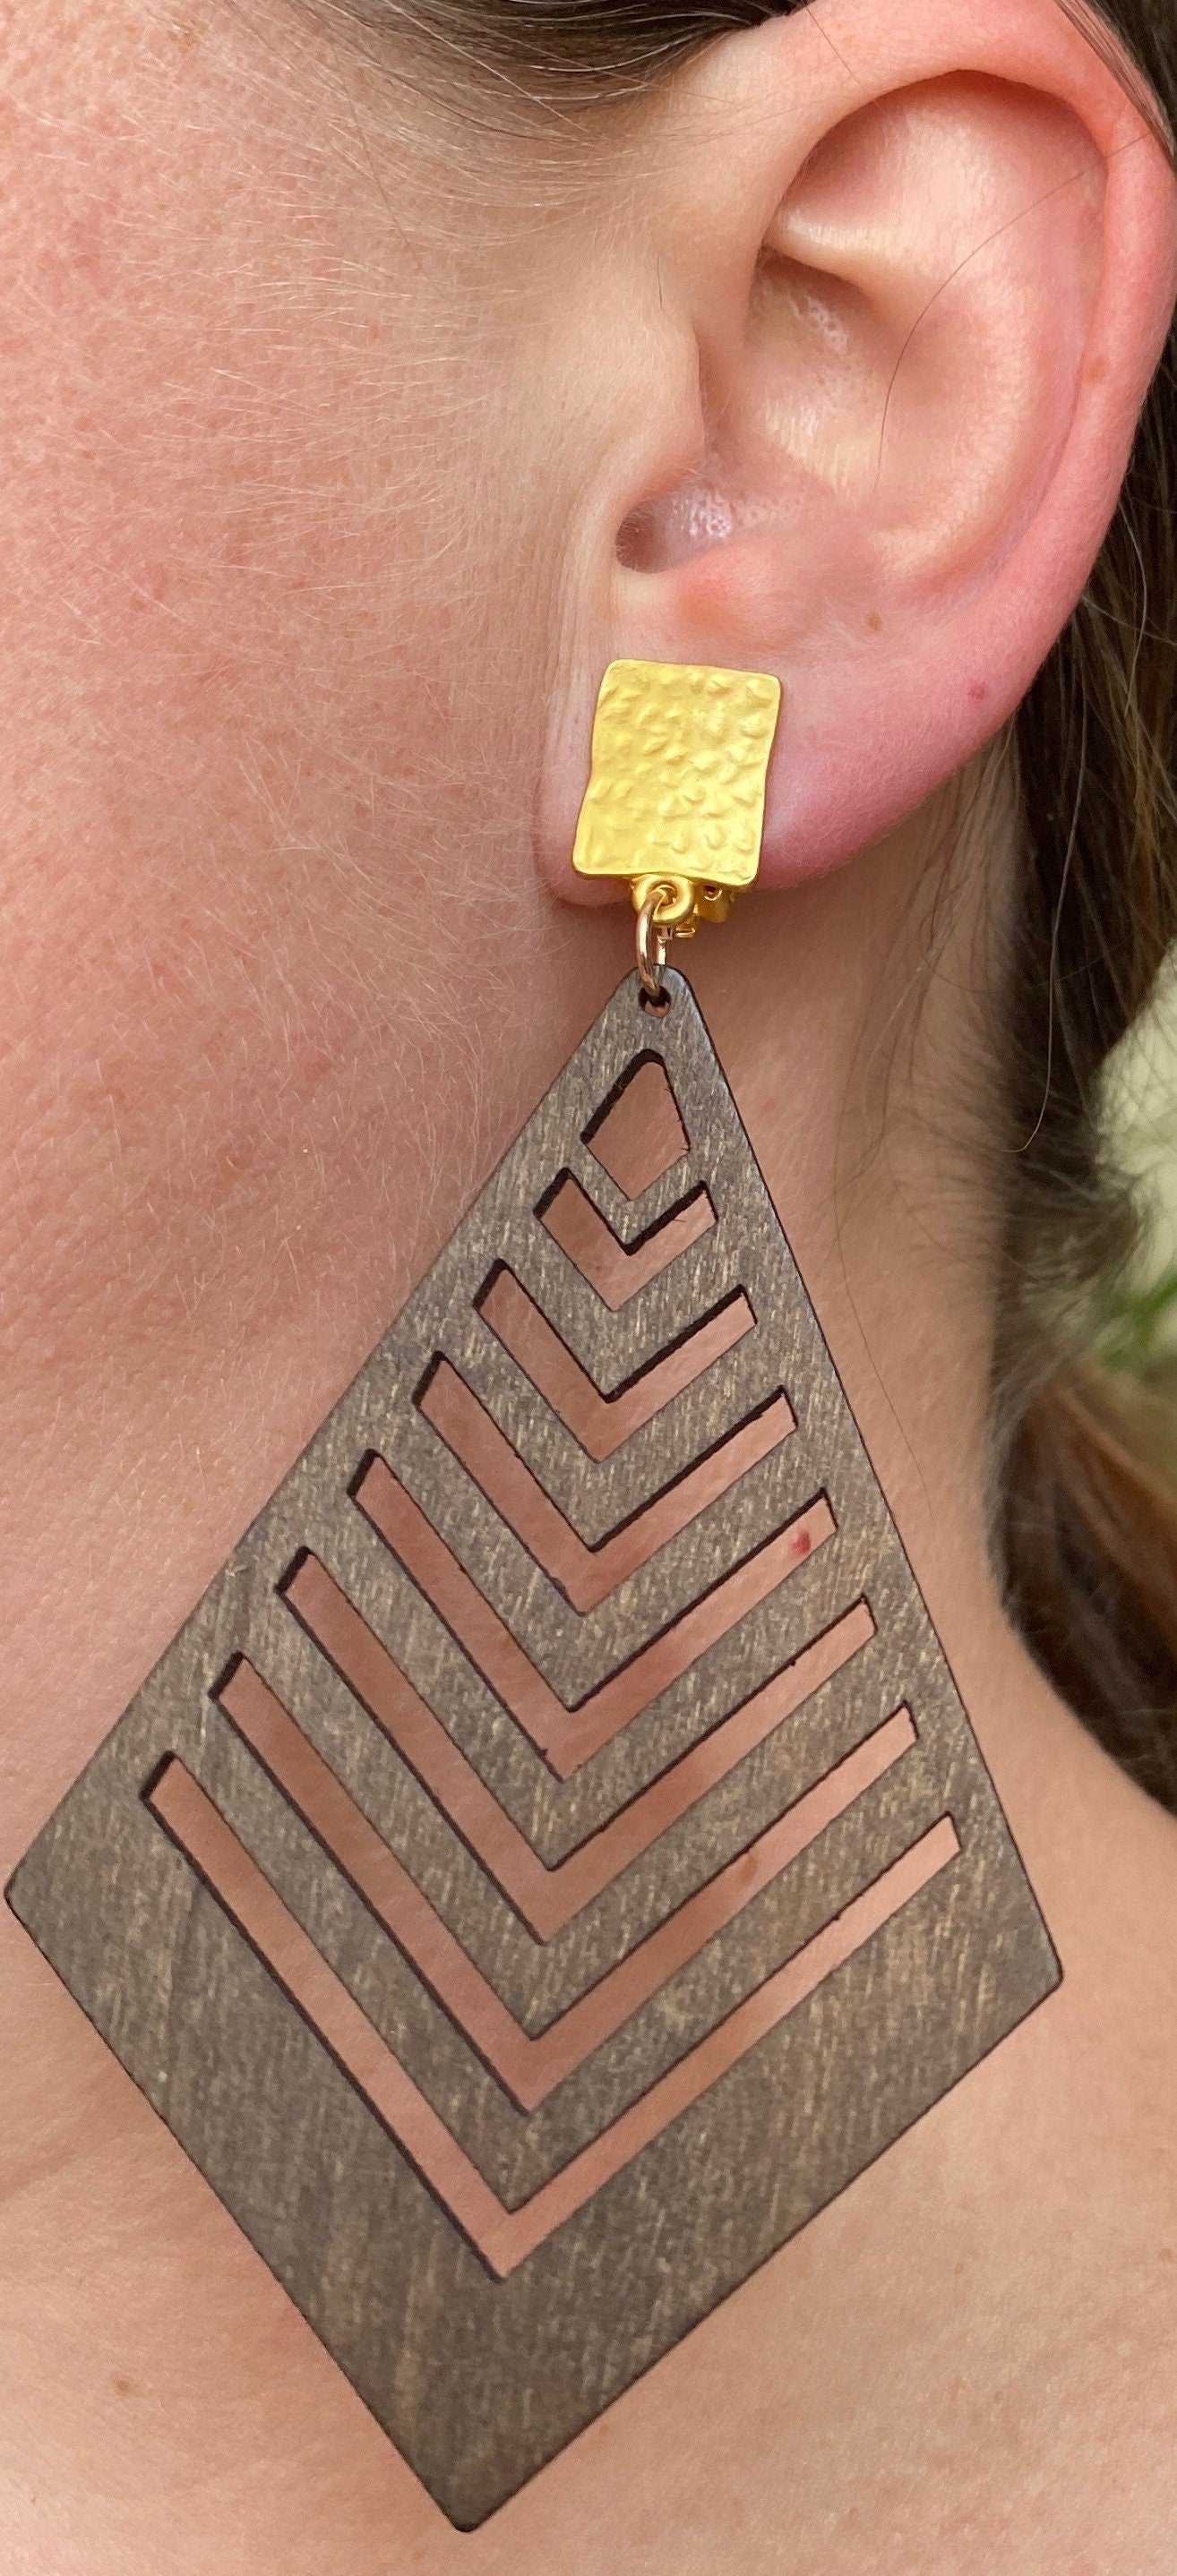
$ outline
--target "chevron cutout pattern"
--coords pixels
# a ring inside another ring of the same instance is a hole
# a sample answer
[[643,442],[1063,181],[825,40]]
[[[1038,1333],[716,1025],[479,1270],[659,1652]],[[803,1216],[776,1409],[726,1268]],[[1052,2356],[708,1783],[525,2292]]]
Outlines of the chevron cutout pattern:
[[[674,976],[662,1016],[623,985],[371,1359],[256,1522],[17,1872],[9,1901],[452,2519],[472,2527],[945,2091],[1056,1984],[1059,1969],[939,1645],[688,986]],[[660,1092],[673,1135],[655,1175],[627,1187],[609,1145],[643,1087]]]

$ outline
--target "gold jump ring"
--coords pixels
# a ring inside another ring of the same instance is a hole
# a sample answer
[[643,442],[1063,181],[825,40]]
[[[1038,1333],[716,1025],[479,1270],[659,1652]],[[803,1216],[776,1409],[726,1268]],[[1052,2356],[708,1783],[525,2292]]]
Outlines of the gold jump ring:
[[665,916],[676,908],[676,888],[670,883],[656,882],[647,889],[637,915],[636,938],[638,975],[644,992],[651,1001],[660,1002],[665,999],[663,978],[670,938],[674,928]]

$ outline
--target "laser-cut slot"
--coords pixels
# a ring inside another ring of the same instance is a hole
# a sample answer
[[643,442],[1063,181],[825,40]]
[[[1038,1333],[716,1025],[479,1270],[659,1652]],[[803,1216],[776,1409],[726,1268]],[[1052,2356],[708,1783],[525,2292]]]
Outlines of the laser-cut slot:
[[690,1150],[686,1133],[663,1062],[657,1055],[636,1058],[583,1134],[583,1141],[618,1188],[633,1200]]
[[585,1698],[569,1707],[559,1698],[383,1459],[374,1456],[353,1494],[358,1506],[445,1624],[465,1655],[559,1778],[567,1778],[623,1729],[836,1532],[827,1498],[821,1495],[782,1529],[760,1543]]
[[[646,1563],[673,1537],[689,1526],[704,1508],[729,1491],[750,1468],[776,1450],[796,1427],[792,1412],[781,1390],[612,1534],[591,1548],[579,1537],[456,1370],[440,1357],[419,1399],[420,1409],[493,1506],[575,1609],[586,1614]],[[363,1477],[351,1487],[357,1498],[363,1493]]]
[[716,1221],[714,1206],[705,1190],[696,1190],[671,1216],[630,1248],[622,1244],[575,1177],[566,1171],[536,1210],[545,1228],[608,1308],[615,1313],[638,1291],[666,1269],[674,1258],[712,1229]]
[[508,2213],[291,1914],[204,1790],[177,1757],[158,1775],[149,1799],[151,1812],[370,2106],[448,2214],[494,2274],[503,2279],[647,2146],[949,1865],[961,1849],[951,1819],[945,1816],[795,1956],[731,2012],[724,2021],[523,2205]]
[[743,1910],[759,1893],[896,1764],[917,1738],[909,1711],[899,1709],[745,1850],[728,1861],[537,2038],[524,2032],[335,1774],[256,1670],[242,1657],[215,1694],[235,1727],[310,1829],[351,1881],[451,2018],[522,2110],[532,2112]]
[[658,1359],[615,1396],[605,1398],[511,1271],[500,1265],[476,1301],[479,1312],[516,1363],[594,1461],[603,1462],[679,1392],[752,1331],[755,1320],[747,1295],[741,1289],[709,1316],[694,1324]]
[[559,1863],[548,1869],[322,1563],[307,1552],[294,1562],[281,1593],[299,1623],[387,1737],[535,1938],[548,1941],[750,1753],[843,1668],[876,1634],[869,1606],[860,1600],[728,1718],[680,1757],[602,1828]]

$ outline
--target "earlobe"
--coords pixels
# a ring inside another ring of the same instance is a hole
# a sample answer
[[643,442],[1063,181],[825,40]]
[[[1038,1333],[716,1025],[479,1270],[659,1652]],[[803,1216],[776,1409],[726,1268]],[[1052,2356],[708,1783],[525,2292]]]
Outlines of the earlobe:
[[[707,62],[685,129],[695,135],[691,187],[707,190],[706,115],[712,109],[715,169],[693,234],[681,161],[666,194],[667,262],[698,345],[707,447],[701,470],[672,494],[636,494],[619,541],[607,651],[777,671],[789,710],[772,770],[762,880],[782,884],[832,866],[902,820],[969,759],[1012,713],[1078,597],[1114,506],[1136,414],[1168,325],[1173,293],[1174,187],[1164,156],[1109,68],[1052,0],[995,0],[979,31],[938,0],[897,0],[885,22],[846,4],[833,67],[797,18],[724,40]],[[750,53],[778,80],[773,117],[748,83]],[[740,113],[719,111],[725,66]]]

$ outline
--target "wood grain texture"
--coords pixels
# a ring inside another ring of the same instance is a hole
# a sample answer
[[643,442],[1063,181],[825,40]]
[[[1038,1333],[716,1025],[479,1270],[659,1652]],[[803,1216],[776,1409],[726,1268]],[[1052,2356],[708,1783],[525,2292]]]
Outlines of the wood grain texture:
[[[8,1896],[19,1917],[453,2521],[476,2525],[967,2071],[1058,1982],[1058,1965],[900,1541],[688,986],[672,975],[664,1017],[624,983],[387,1335],[238,1547],[17,1871]],[[652,1063],[669,1079],[686,1149],[631,1197],[592,1149],[611,1104]]]

